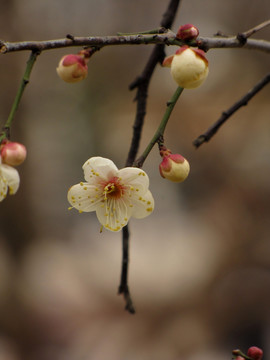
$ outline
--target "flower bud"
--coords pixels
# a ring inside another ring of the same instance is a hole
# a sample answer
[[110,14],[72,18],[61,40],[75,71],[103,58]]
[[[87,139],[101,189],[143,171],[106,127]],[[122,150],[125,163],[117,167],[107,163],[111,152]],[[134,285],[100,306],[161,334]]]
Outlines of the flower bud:
[[11,166],[15,166],[19,165],[23,163],[26,157],[27,151],[24,145],[17,142],[13,142],[7,141],[1,144],[0,153],[2,160],[3,163]]
[[186,24],[181,26],[180,27],[176,35],[176,38],[182,40],[193,40],[197,38],[199,34],[199,32],[198,28],[191,24]]
[[171,67],[171,74],[173,78],[180,87],[191,89],[200,86],[204,82],[208,75],[208,60],[206,59],[204,51],[196,48],[191,48],[187,46],[183,46],[176,51],[175,55],[170,56],[166,58],[163,63],[163,66]]
[[262,349],[259,348],[255,346],[248,348],[247,354],[248,356],[255,360],[261,360],[263,356],[263,352]]
[[183,182],[187,177],[189,173],[190,169],[189,163],[188,162],[182,155],[178,154],[171,154],[171,151],[167,149],[161,149],[160,153],[163,158],[163,159],[159,166],[159,170],[162,177],[167,179],[173,182]]
[[84,55],[84,53],[79,53],[78,55],[72,54],[66,55],[62,57],[56,70],[60,78],[66,82],[71,83],[75,83],[80,81],[86,78],[88,73],[87,60],[88,60]]

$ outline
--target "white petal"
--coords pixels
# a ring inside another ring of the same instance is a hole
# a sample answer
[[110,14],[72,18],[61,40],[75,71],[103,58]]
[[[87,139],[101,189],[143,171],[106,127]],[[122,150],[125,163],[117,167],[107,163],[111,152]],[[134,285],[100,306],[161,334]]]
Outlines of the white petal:
[[131,199],[133,207],[132,216],[139,219],[142,218],[146,217],[151,214],[154,209],[154,200],[152,195],[150,191],[148,190],[144,195],[140,196],[134,195]]
[[118,169],[112,161],[108,159],[101,157],[92,157],[85,162],[83,166],[85,180],[89,182],[90,183],[94,183],[99,179],[108,180],[114,176],[117,176]]
[[97,207],[97,204],[101,203],[104,197],[102,192],[100,188],[96,186],[81,182],[80,184],[77,184],[73,186],[68,190],[68,194],[67,197],[70,204],[75,208],[81,212],[88,212],[95,211]]
[[131,214],[133,208],[129,205],[131,204],[123,198],[118,199],[108,199],[105,203],[105,208],[100,205],[97,207],[96,211],[99,222],[107,229],[111,231],[118,232],[126,225],[130,218]]
[[3,176],[0,176],[0,201],[1,201],[5,198],[7,194],[8,188],[6,181],[1,177]]
[[16,193],[19,187],[20,181],[20,179],[18,171],[14,168],[8,165],[4,164],[1,165],[1,170],[3,181],[6,182],[7,185],[9,189],[9,194],[12,195]]
[[128,185],[135,190],[138,194],[142,195],[143,194],[148,190],[149,184],[149,179],[147,174],[142,170],[138,168],[134,167],[127,167],[120,170],[119,169],[118,175],[122,182],[126,185]]

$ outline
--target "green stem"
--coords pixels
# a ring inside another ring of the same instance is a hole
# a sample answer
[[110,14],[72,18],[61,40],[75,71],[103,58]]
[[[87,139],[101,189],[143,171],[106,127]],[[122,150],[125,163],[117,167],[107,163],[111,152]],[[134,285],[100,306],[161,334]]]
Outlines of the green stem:
[[143,164],[152,149],[157,142],[163,138],[164,132],[171,114],[177,101],[183,90],[183,88],[182,87],[178,87],[172,97],[168,102],[167,104],[167,108],[161,121],[159,126],[150,142],[147,146],[142,155],[135,161],[134,165],[138,167],[142,167]]
[[5,138],[9,138],[10,130],[16,112],[22,97],[24,91],[27,84],[28,84],[30,76],[32,69],[37,57],[40,53],[36,51],[32,51],[26,65],[26,68],[22,79],[18,90],[13,103],[11,110],[2,132],[0,136],[0,144]]

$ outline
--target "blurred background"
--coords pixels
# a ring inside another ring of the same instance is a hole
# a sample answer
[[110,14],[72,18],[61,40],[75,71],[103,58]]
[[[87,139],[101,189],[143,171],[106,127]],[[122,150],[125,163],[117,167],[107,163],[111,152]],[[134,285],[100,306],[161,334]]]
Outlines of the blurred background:
[[[117,295],[121,264],[121,233],[99,232],[100,227],[95,214],[68,211],[67,191],[70,186],[83,180],[82,164],[91,156],[103,156],[112,159],[120,169],[124,166],[131,139],[136,107],[134,100],[135,93],[128,90],[129,84],[141,73],[153,46],[121,46],[105,48],[94,55],[89,64],[89,76],[85,81],[73,85],[65,83],[58,78],[55,70],[62,55],[80,50],[76,48],[46,51],[38,58],[12,127],[11,139],[25,144],[28,150],[28,160],[18,168],[21,178],[20,188],[16,196],[8,196],[0,205],[0,360],[203,360],[230,359],[232,350],[239,347],[245,352],[249,346],[256,345],[263,348],[267,357],[270,351],[270,200],[270,113],[269,90],[268,86],[229,120],[209,143],[196,150],[191,142],[209,127],[228,108],[269,72],[269,55],[257,51],[220,49],[208,51],[210,71],[206,84],[196,90],[184,91],[169,122],[165,135],[166,144],[174,153],[180,153],[189,160],[191,167],[190,177],[183,184],[174,184],[160,177],[158,167],[161,160],[155,147],[143,167],[150,177],[150,187],[156,202],[155,212],[147,219],[130,221],[131,238],[129,284],[137,312],[134,316],[125,311],[123,298]],[[1,0],[0,38],[7,41],[40,40],[63,38],[69,33],[75,36],[111,35],[121,32],[143,31],[158,27],[168,2],[159,0],[76,0],[41,1],[31,0]],[[199,28],[201,36],[211,36],[219,30],[229,35],[244,31],[270,18],[270,3],[266,0],[182,0],[172,30],[176,31],[181,24],[192,23]],[[148,105],[140,152],[145,148],[160,121],[168,100],[176,88],[168,70],[157,66],[149,90]],[[0,113],[2,126],[6,121],[28,58],[28,51],[0,55]],[[270,29],[266,28],[254,37],[270,40]],[[165,50],[170,54],[176,50],[172,47]]]

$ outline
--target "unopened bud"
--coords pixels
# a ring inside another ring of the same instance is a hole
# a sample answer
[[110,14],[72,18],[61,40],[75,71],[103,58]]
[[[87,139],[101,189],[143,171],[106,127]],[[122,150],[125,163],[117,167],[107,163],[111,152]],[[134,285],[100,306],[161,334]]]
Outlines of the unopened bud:
[[25,159],[27,154],[27,151],[24,145],[17,142],[13,142],[7,141],[3,143],[2,144],[0,150],[2,161],[4,163],[11,166],[15,166],[19,165],[24,162]]
[[187,177],[189,173],[190,169],[189,163],[188,162],[182,155],[178,154],[171,154],[170,150],[166,149],[167,150],[161,149],[160,153],[163,158],[163,159],[159,166],[159,170],[162,177],[167,179],[173,182],[177,182],[179,183],[184,181]]
[[88,69],[87,62],[88,58],[86,57],[85,57],[84,53],[79,53],[78,55],[72,54],[66,55],[62,57],[56,70],[60,78],[66,82],[71,83],[75,83],[80,81],[86,78],[88,73]]
[[253,346],[248,349],[247,354],[248,356],[255,360],[261,360],[263,356],[263,352],[262,349],[259,348],[255,346]]
[[199,34],[199,32],[198,28],[191,24],[186,24],[181,26],[180,27],[176,35],[176,38],[183,40],[193,40],[197,38]]
[[173,78],[180,87],[190,89],[195,88],[199,86],[204,82],[208,75],[208,60],[206,59],[204,51],[196,48],[191,48],[185,45],[177,50],[175,54],[168,57],[164,59],[163,66],[171,67],[171,74]]

